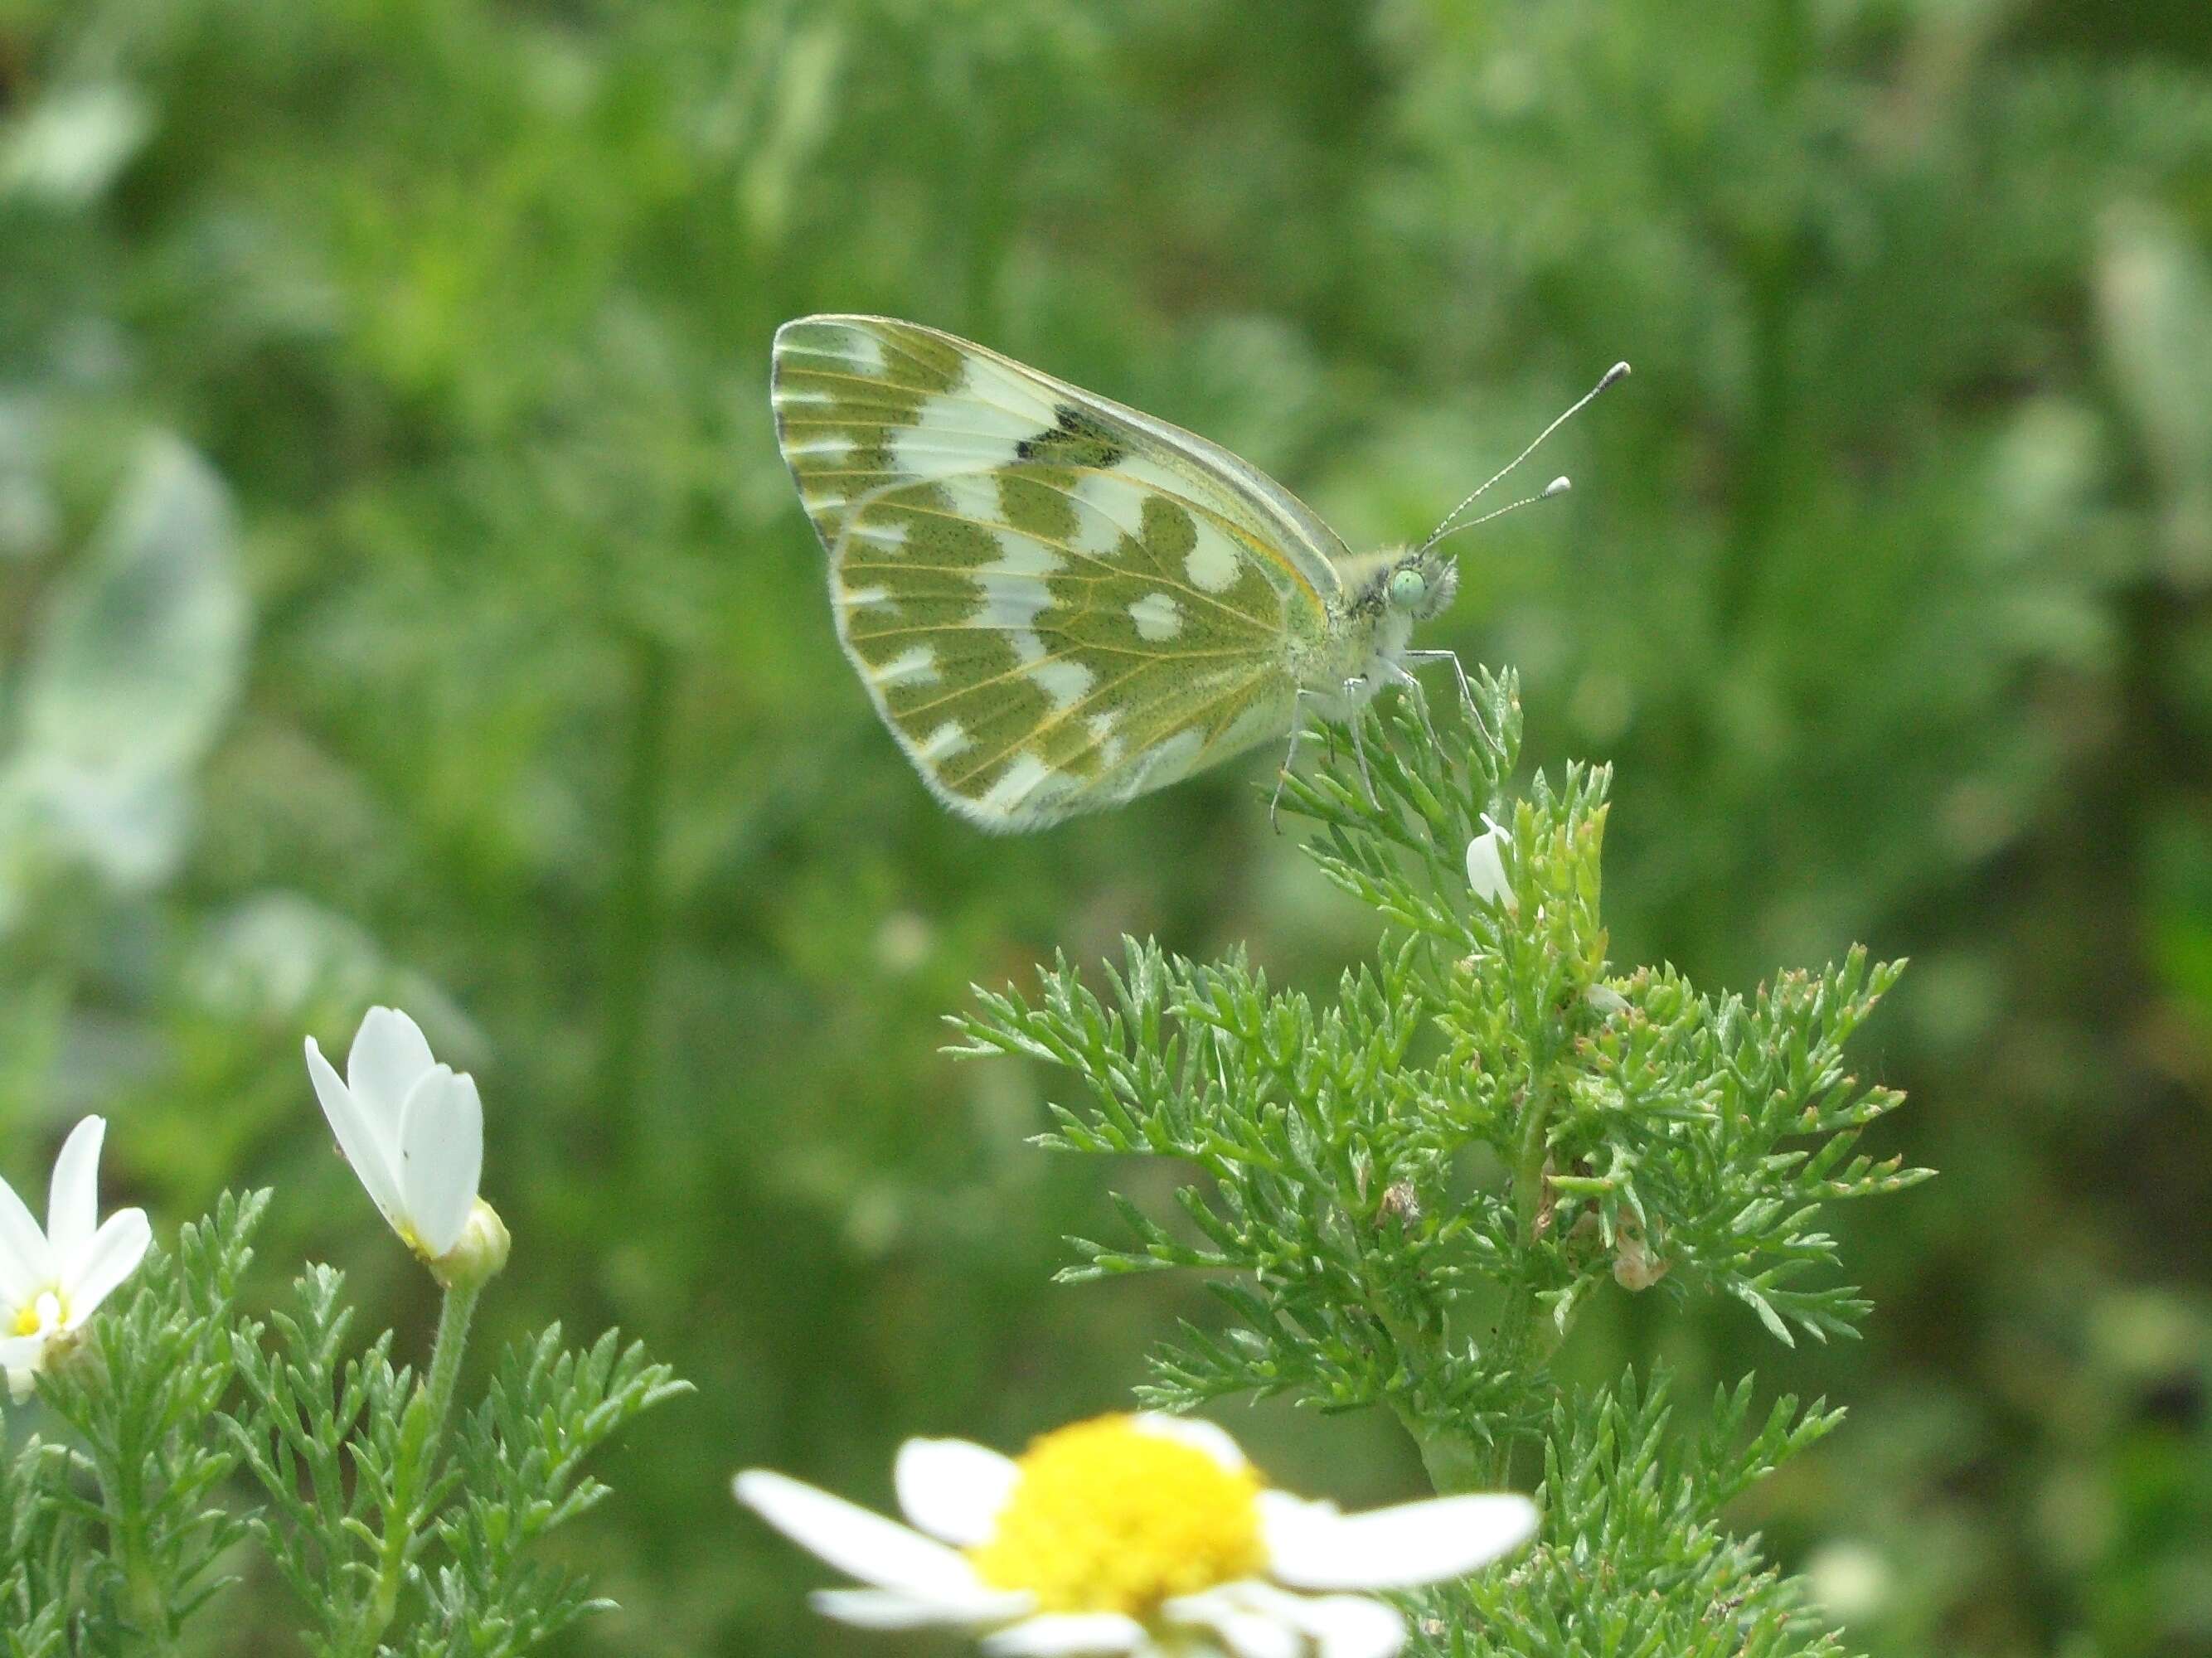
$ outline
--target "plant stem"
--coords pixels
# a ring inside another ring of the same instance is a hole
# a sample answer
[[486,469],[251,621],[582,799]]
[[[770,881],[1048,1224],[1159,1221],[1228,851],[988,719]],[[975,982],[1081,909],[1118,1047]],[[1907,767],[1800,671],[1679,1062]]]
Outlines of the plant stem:
[[[144,1649],[160,1655],[175,1651],[167,1588],[151,1556],[147,1533],[144,1473],[149,1455],[127,1413],[117,1424],[113,1441],[94,1456],[108,1536],[123,1575],[125,1600],[133,1631],[143,1637]],[[72,1421],[82,1433],[87,1427],[83,1421]]]
[[[1512,1181],[1517,1234],[1523,1245],[1533,1249],[1537,1241],[1537,1226],[1541,1212],[1547,1146],[1547,1133],[1553,1095],[1547,1074],[1548,1065],[1538,1064],[1524,1106],[1514,1162]],[[1499,1370],[1520,1372],[1530,1360],[1535,1322],[1536,1297],[1534,1287],[1525,1277],[1511,1284],[1500,1314],[1491,1361]],[[1513,1447],[1512,1436],[1501,1434],[1493,1450],[1487,1474],[1489,1485],[1502,1485],[1510,1479]]]
[[[1418,1448],[1433,1487],[1439,1496],[1482,1489],[1485,1464],[1476,1444],[1462,1436],[1436,1431],[1405,1399],[1393,1399],[1392,1409]],[[1389,1333],[1403,1363],[1410,1368],[1441,1363],[1440,1342],[1431,1339],[1417,1324],[1394,1313],[1370,1294],[1370,1309]]]
[[1415,1412],[1401,1404],[1395,1408],[1401,1424],[1414,1441],[1432,1486],[1438,1495],[1449,1495],[1486,1489],[1490,1483],[1488,1464],[1475,1443],[1460,1436],[1434,1433],[1425,1427]]
[[[1523,1248],[1533,1253],[1537,1244],[1546,1191],[1549,1125],[1556,1097],[1551,1073],[1558,1050],[1541,1011],[1531,1012],[1523,1032],[1530,1075],[1510,1157],[1516,1234]],[[1486,1452],[1471,1436],[1440,1433],[1404,1402],[1393,1406],[1418,1447],[1432,1484],[1439,1495],[1502,1487],[1510,1483],[1515,1439],[1511,1431],[1499,1432]],[[1559,1333],[1538,1321],[1537,1286],[1525,1272],[1509,1286],[1486,1362],[1495,1371],[1518,1375],[1548,1356]],[[1375,1310],[1402,1354],[1442,1363],[1443,1356],[1424,1331],[1377,1306]]]
[[112,1533],[123,1568],[131,1619],[150,1653],[168,1654],[176,1650],[171,1634],[171,1619],[164,1584],[148,1552],[143,1513],[143,1493],[135,1491],[111,1495],[124,1505]]
[[481,1282],[447,1290],[434,1341],[429,1374],[424,1385],[431,1415],[427,1455],[433,1453],[449,1413],[474,1305],[482,1291]]
[[482,1284],[471,1284],[447,1289],[434,1341],[429,1370],[410,1403],[401,1430],[401,1446],[393,1465],[375,1579],[348,1652],[372,1655],[397,1614],[416,1525],[423,1516],[417,1509],[417,1495],[432,1482],[431,1477],[457,1383],[468,1327]]

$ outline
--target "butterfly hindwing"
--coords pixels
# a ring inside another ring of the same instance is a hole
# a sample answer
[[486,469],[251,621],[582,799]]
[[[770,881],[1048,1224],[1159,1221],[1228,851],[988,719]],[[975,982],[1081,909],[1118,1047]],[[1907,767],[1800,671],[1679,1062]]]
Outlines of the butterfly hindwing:
[[883,717],[942,801],[987,829],[1027,829],[1129,799],[1288,727],[1296,683],[1286,661],[1287,640],[1321,627],[1335,578],[1326,551],[1298,521],[1305,508],[1225,452],[929,329],[870,318],[813,318],[787,325],[776,339],[775,401],[783,450],[830,556],[830,588],[841,638]]
[[842,637],[887,721],[943,800],[990,827],[1027,828],[1131,798],[1287,721],[1292,685],[1279,661],[1284,599],[1239,551],[1232,531],[1145,485],[1104,473],[1024,465],[890,487],[854,507],[832,551],[832,595]]

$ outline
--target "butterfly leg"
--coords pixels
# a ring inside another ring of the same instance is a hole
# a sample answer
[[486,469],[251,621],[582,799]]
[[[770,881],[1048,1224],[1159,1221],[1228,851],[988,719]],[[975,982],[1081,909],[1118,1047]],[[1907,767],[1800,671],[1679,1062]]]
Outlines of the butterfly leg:
[[1476,707],[1468,679],[1455,653],[1443,649],[1405,650],[1400,658],[1403,663],[1421,664],[1447,661],[1452,665],[1464,708],[1471,717],[1476,714]]
[[1438,741],[1431,716],[1425,689],[1415,677],[1401,662],[1393,661],[1383,664],[1391,683],[1407,689],[1431,749],[1438,747]]
[[1294,696],[1293,720],[1285,753],[1269,806],[1270,828],[1279,834],[1278,808],[1282,790],[1291,773],[1299,741],[1307,732],[1305,699],[1311,694],[1302,689]]
[[1344,681],[1343,692],[1352,710],[1347,722],[1352,741],[1370,806],[1379,810],[1381,803],[1375,789],[1364,747],[1359,717],[1362,709],[1357,694],[1366,687],[1367,681],[1364,676],[1356,676]]

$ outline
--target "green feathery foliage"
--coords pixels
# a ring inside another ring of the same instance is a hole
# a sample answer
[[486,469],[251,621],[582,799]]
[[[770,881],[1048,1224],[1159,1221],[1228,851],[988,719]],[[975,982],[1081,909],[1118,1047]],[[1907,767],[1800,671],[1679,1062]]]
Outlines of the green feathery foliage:
[[[1152,1403],[1176,1409],[1231,1395],[1286,1394],[1328,1410],[1388,1407],[1414,1436],[1439,1490],[1467,1490],[1540,1468],[1547,1527],[1536,1553],[1494,1582],[1437,1604],[1481,1612],[1480,1626],[1442,1616],[1438,1637],[1451,1651],[1703,1651],[1674,1637],[1729,1607],[1729,1643],[1760,1652],[1826,1650],[1788,1585],[1715,1527],[1726,1500],[1836,1420],[1783,1400],[1746,1442],[1751,1379],[1724,1394],[1693,1448],[1668,1442],[1663,1381],[1564,1397],[1547,1362],[1599,1287],[1741,1300],[1780,1341],[1852,1334],[1869,1305],[1843,1280],[1822,1205],[1903,1189],[1928,1174],[1858,1151],[1861,1133],[1902,1097],[1850,1074],[1841,1050],[1899,972],[1856,950],[1822,972],[1786,972],[1751,996],[1701,993],[1669,967],[1615,970],[1601,918],[1600,868],[1608,773],[1577,765],[1509,794],[1521,729],[1515,679],[1483,674],[1471,686],[1464,753],[1438,741],[1419,701],[1363,718],[1364,759],[1291,781],[1285,799],[1320,827],[1309,848],[1328,878],[1380,914],[1385,931],[1374,960],[1343,975],[1332,1002],[1272,987],[1241,954],[1199,964],[1132,939],[1103,997],[1058,959],[1034,993],[980,992],[981,1011],[956,1018],[962,1054],[1022,1054],[1066,1068],[1080,1086],[1042,1143],[1062,1151],[1173,1157],[1195,1170],[1169,1218],[1116,1199],[1129,1242],[1079,1241],[1067,1280],[1173,1267],[1206,1271],[1227,1315],[1221,1329],[1188,1327],[1152,1357]],[[1478,896],[1465,866],[1490,817],[1510,891]]]
[[135,1278],[127,1302],[90,1321],[78,1346],[40,1374],[38,1393],[64,1430],[57,1438],[33,1436],[0,1465],[0,1658],[175,1652],[188,1620],[214,1602],[246,1558],[235,1546],[254,1540],[298,1600],[307,1649],[323,1657],[514,1658],[600,1606],[578,1578],[529,1558],[534,1542],[599,1503],[607,1488],[582,1471],[583,1461],[630,1419],[687,1388],[610,1331],[586,1351],[564,1351],[557,1324],[505,1354],[478,1404],[452,1410],[464,1309],[441,1325],[441,1353],[423,1378],[391,1362],[392,1333],[354,1348],[342,1272],[313,1265],[294,1284],[294,1304],[260,1321],[240,1315],[237,1291],[269,1193],[223,1197],[209,1220],[183,1228],[173,1250],[155,1250]]
[[240,1354],[235,1309],[240,1280],[253,1257],[249,1241],[267,1206],[267,1193],[224,1197],[209,1218],[181,1228],[174,1248],[150,1251],[125,1302],[90,1321],[75,1353],[40,1376],[38,1392],[65,1431],[58,1441],[28,1438],[6,1476],[9,1542],[0,1600],[20,1621],[14,1653],[112,1653],[167,1649],[189,1618],[227,1582],[218,1567],[248,1522],[222,1499],[234,1458],[212,1425]]

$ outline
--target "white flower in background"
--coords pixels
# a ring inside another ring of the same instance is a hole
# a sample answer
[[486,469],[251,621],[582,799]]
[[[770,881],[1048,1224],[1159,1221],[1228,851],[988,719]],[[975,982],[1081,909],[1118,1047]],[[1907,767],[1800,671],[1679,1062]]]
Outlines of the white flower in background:
[[1511,835],[1485,813],[1481,821],[1487,826],[1486,832],[1470,841],[1467,853],[1467,872],[1469,884],[1478,900],[1512,908],[1516,901],[1504,867],[1500,848],[1511,844]]
[[97,1165],[106,1125],[103,1118],[90,1115],[79,1122],[62,1146],[51,1178],[47,1226],[43,1231],[12,1187],[0,1180],[0,1363],[16,1400],[29,1395],[34,1376],[52,1357],[66,1351],[100,1303],[137,1267],[151,1242],[150,1225],[143,1209],[120,1210],[101,1224],[97,1215]]
[[310,1035],[305,1043],[307,1062],[319,1101],[340,1146],[369,1195],[398,1236],[428,1264],[442,1283],[481,1282],[505,1263],[508,1236],[495,1212],[477,1195],[483,1157],[483,1108],[473,1078],[435,1061],[420,1028],[404,1012],[378,1005],[365,1015],[348,1056],[346,1078],[342,1081]]
[[912,1529],[776,1473],[753,1470],[737,1476],[736,1494],[777,1529],[867,1587],[817,1591],[816,1609],[846,1622],[886,1630],[950,1625],[977,1635],[993,1658],[1071,1658],[1079,1654],[1150,1658],[1214,1650],[1237,1658],[1391,1658],[1407,1636],[1401,1613],[1370,1594],[1458,1578],[1521,1546],[1536,1528],[1534,1505],[1519,1495],[1454,1495],[1354,1515],[1267,1489],[1225,1431],[1197,1419],[1144,1414],[1107,1416],[1042,1436],[1018,1461],[962,1440],[910,1440],[900,1450],[894,1475],[898,1498]]

